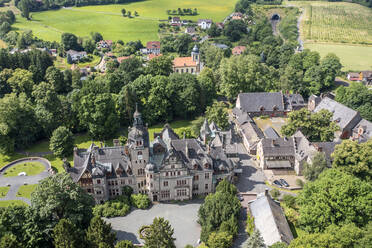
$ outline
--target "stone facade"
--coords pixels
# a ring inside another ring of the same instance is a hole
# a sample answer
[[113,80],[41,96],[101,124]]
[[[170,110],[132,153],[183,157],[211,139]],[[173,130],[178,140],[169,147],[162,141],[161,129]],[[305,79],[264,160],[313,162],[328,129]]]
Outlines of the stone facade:
[[[169,126],[165,125],[162,131],[154,135],[155,139],[150,144],[148,129],[143,123],[141,115],[137,110],[134,114],[133,127],[129,128],[128,140],[126,146],[121,146],[117,140],[114,141],[114,147],[99,147],[93,144],[87,149],[74,149],[74,167],[67,169],[74,181],[94,197],[96,203],[101,203],[122,194],[123,186],[131,186],[135,193],[146,193],[152,201],[185,200],[197,195],[206,195],[214,191],[217,182],[225,178],[231,180],[234,174],[235,165],[227,155],[234,154],[233,144],[226,144],[232,141],[226,138],[228,132],[223,133],[216,130],[210,130],[207,121],[203,124],[200,139],[180,139]],[[221,143],[221,139],[226,141]]]

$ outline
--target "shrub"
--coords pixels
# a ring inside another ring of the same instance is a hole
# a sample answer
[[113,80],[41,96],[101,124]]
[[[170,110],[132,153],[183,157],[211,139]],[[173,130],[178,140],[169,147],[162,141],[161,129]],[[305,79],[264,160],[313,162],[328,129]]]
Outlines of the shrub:
[[278,199],[276,198],[280,196],[280,191],[277,189],[272,189],[270,192],[272,197],[275,199]]
[[254,225],[254,217],[250,215],[252,214],[248,213],[247,214],[246,229],[246,231],[250,237],[254,231],[255,226]]
[[296,185],[302,188],[303,188],[304,184],[304,182],[300,179],[296,179]]
[[147,195],[141,194],[134,194],[132,195],[131,196],[131,202],[134,207],[141,209],[145,209],[149,207],[150,203],[150,201]]
[[296,197],[288,194],[285,194],[283,197],[283,201],[285,204],[287,206],[291,208],[295,208],[296,204]]

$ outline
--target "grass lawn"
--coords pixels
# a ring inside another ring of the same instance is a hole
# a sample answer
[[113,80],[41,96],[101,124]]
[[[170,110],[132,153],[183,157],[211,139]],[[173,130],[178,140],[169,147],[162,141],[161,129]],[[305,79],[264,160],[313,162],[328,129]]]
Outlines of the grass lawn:
[[[60,69],[70,69],[72,65],[68,64],[66,58],[58,57],[57,58],[54,63],[55,66]],[[92,61],[89,62],[79,63],[76,65],[80,67],[78,68],[88,67],[86,66],[91,67],[95,66],[100,62],[101,58],[100,56],[92,55],[93,57]]]
[[34,184],[30,185],[21,185],[18,191],[16,196],[19,197],[29,198],[30,200],[31,196],[31,193],[36,189],[37,185],[38,184]]
[[[201,1],[193,0],[186,1],[178,0],[146,0],[125,4],[63,8],[64,9],[32,13],[32,21],[28,21],[19,15],[17,17],[17,22],[12,26],[16,29],[22,30],[31,29],[36,36],[43,39],[51,41],[60,41],[62,32],[70,32],[82,37],[89,36],[90,32],[95,31],[100,32],[105,39],[129,41],[141,40],[143,42],[151,40],[158,40],[158,21],[169,18],[165,10],[171,9],[184,8],[197,8],[199,15],[195,16],[184,16],[183,18],[189,20],[196,20],[200,18],[210,18],[217,22],[221,21],[233,11],[235,4],[238,0],[205,0]],[[121,13],[122,8],[132,12],[137,11],[140,16],[133,18],[123,17]]]
[[0,198],[2,198],[6,196],[9,190],[9,187],[0,187]]
[[20,205],[27,206],[27,205],[24,201],[20,200],[8,200],[4,201],[0,201],[0,207],[7,207],[11,205]]
[[351,45],[343,44],[337,44],[315,43],[305,43],[305,48],[319,52],[322,57],[330,53],[335,53],[340,59],[343,66],[344,66],[342,70],[345,71],[352,70],[356,71],[365,70],[372,70],[372,46]]
[[18,164],[8,169],[4,172],[4,176],[6,177],[10,177],[19,176],[17,175],[21,172],[26,172],[28,176],[36,175],[40,173],[45,170],[45,166],[42,164],[38,162],[27,162],[29,163],[24,163]]

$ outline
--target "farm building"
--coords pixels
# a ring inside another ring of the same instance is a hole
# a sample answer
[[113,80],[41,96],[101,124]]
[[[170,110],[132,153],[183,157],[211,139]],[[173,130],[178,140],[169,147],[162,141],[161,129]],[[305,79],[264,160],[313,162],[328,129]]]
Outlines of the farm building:
[[361,71],[359,75],[360,75],[359,81],[363,81],[362,82],[367,85],[372,85],[372,71]]
[[360,81],[360,75],[359,73],[351,72],[352,73],[348,73],[347,78],[348,80],[353,81]]
[[204,29],[208,29],[210,28],[212,24],[212,20],[210,19],[199,19],[198,21],[198,25],[201,29],[206,30]]
[[77,62],[86,57],[87,55],[88,54],[84,51],[80,52],[73,50],[69,50],[66,52],[66,56],[70,56],[72,61],[73,62]]

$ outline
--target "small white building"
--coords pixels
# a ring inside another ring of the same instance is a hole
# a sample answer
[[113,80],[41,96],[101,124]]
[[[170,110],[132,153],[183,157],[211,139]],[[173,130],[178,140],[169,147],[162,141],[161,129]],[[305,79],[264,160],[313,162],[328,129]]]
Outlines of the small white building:
[[198,21],[198,25],[201,29],[206,30],[204,29],[208,29],[210,28],[212,24],[212,20],[210,19],[199,19]]

